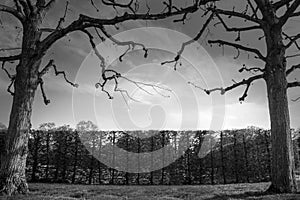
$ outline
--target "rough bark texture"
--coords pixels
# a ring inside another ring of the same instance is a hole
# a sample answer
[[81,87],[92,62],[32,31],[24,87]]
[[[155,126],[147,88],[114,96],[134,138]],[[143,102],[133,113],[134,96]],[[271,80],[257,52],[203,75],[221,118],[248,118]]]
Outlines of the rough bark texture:
[[19,64],[16,69],[17,70],[14,86],[14,94],[11,113],[10,114],[9,125],[7,133],[5,137],[5,150],[1,154],[0,181],[0,192],[9,195],[16,193],[25,193],[28,191],[28,187],[25,176],[26,162],[28,151],[28,138],[31,125],[30,119],[31,119],[33,101],[38,84],[38,71],[40,64],[40,60],[36,55],[37,42],[40,38],[40,34],[37,28],[40,20],[33,18],[28,20],[27,26],[24,27],[24,33],[23,38],[22,57]]
[[297,186],[295,176],[295,168],[293,156],[293,147],[291,138],[290,123],[288,103],[287,92],[286,64],[285,55],[285,50],[283,46],[281,34],[282,30],[276,26],[272,26],[266,30],[266,38],[268,54],[266,64],[266,78],[268,96],[269,110],[271,125],[271,142],[272,146],[271,153],[272,158],[271,171],[271,184],[269,191],[278,193],[297,192]]

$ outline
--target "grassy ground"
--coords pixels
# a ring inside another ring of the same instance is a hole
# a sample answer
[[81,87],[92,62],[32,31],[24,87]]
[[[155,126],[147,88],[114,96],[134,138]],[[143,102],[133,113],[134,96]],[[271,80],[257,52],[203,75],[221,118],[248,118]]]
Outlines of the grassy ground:
[[195,200],[235,200],[242,199],[253,200],[251,199],[260,200],[275,200],[279,199],[288,200],[300,200],[300,194],[270,195],[266,195],[262,193],[270,185],[267,183],[258,183],[254,184],[241,184],[206,186],[102,186],[96,185],[92,186],[88,185],[76,185],[54,184],[30,184],[30,193],[27,195],[20,195],[12,197],[0,197],[1,200],[53,200],[51,199],[60,200],[85,200],[89,199],[96,200]]

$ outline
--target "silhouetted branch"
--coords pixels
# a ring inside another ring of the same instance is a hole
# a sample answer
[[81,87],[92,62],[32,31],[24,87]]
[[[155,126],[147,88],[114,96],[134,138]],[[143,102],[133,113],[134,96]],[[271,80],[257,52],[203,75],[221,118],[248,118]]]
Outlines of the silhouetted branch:
[[217,12],[216,15],[220,21],[221,23],[224,27],[226,31],[231,32],[240,32],[254,30],[261,29],[261,26],[259,25],[251,26],[247,27],[243,27],[239,28],[235,27],[232,28],[227,26],[227,25],[222,18]]
[[296,65],[295,65],[290,68],[286,71],[286,76],[289,76],[294,70],[299,69],[300,69],[300,64]]
[[66,4],[64,14],[59,20],[58,24],[56,28],[56,29],[60,29],[63,22],[65,22],[65,19],[67,14],[69,3],[69,1],[67,1]]
[[174,70],[176,70],[177,63],[181,56],[186,46],[193,43],[194,42],[200,39],[200,38],[203,34],[206,29],[213,18],[214,14],[211,14],[210,16],[203,25],[198,34],[192,39],[186,42],[185,42],[181,45],[181,49],[178,51],[176,56],[173,60],[167,61],[162,62],[161,65],[169,64],[171,63],[175,63],[174,66]]
[[127,52],[131,49],[134,50],[136,46],[140,46],[144,52],[144,57],[146,58],[148,55],[148,50],[145,46],[145,45],[141,43],[137,43],[133,41],[120,41],[116,39],[106,31],[104,27],[99,27],[100,29],[106,37],[119,46],[128,46],[128,48],[119,58],[120,61],[122,61],[123,56],[125,56]]
[[261,75],[258,75],[251,77],[247,79],[243,79],[242,81],[238,82],[234,82],[234,84],[225,88],[219,87],[221,88],[206,89],[204,90],[208,95],[215,91],[220,91],[223,96],[227,91],[228,91],[232,90],[240,86],[245,85],[246,85],[246,88],[243,94],[239,99],[239,101],[244,101],[248,94],[247,94],[251,85],[255,80],[262,79],[264,77],[263,74],[259,74]]
[[42,70],[39,74],[40,79],[41,78],[51,69],[49,68],[53,68],[56,76],[61,75],[63,75],[65,81],[71,85],[72,86],[76,88],[78,87],[78,84],[76,84],[68,80],[68,79],[65,72],[63,71],[59,71],[58,72],[57,67],[54,63],[54,60],[50,60],[48,63]]
[[247,68],[245,64],[243,64],[243,66],[239,71],[241,74],[243,71],[252,72],[264,72],[265,70],[258,67],[253,67]]
[[300,4],[300,0],[295,0],[287,10],[283,16],[281,18],[280,16],[279,23],[280,25],[284,25],[289,18],[289,17],[293,16],[293,14],[299,6]]
[[298,81],[294,81],[296,82],[289,82],[287,86],[289,88],[300,87],[300,82]]
[[283,32],[282,34],[287,38],[285,39],[289,39],[291,41],[286,45],[285,46],[286,49],[290,47],[291,45],[295,44],[295,46],[296,46],[298,50],[300,50],[300,46],[298,45],[297,40],[300,39],[300,34],[298,34],[294,36],[289,36],[285,33]]
[[47,105],[50,103],[50,101],[47,97],[45,93],[43,85],[44,85],[43,79],[41,78],[39,78],[39,83],[42,94],[43,100],[46,106]]
[[208,10],[212,11],[214,13],[224,15],[230,17],[234,17],[246,20],[262,25],[262,20],[255,18],[250,16],[245,13],[240,13],[233,10],[232,11],[226,10],[218,9],[214,7],[209,7]]
[[247,0],[247,2],[251,9],[253,14],[252,15],[251,17],[256,17],[254,18],[258,19],[257,13],[258,11],[258,6],[255,8],[251,1],[252,0]]
[[235,43],[225,41],[221,40],[209,40],[208,43],[211,44],[219,44],[220,46],[224,45],[236,48],[237,49],[244,50],[244,51],[253,53],[257,55],[256,59],[257,58],[258,58],[264,61],[265,61],[265,57],[261,54],[259,50],[252,48],[246,47],[242,45]]
[[7,61],[11,61],[20,60],[21,58],[21,54],[17,55],[16,55],[5,57],[0,57],[0,62]]
[[50,60],[47,65],[43,68],[41,72],[39,72],[39,83],[42,94],[44,101],[45,105],[47,105],[51,102],[50,101],[46,96],[43,85],[44,85],[44,83],[42,77],[51,69],[49,68],[53,68],[56,76],[61,75],[63,75],[65,81],[71,85],[72,86],[76,88],[79,86],[79,85],[72,82],[68,80],[68,79],[65,72],[63,71],[58,71],[56,65],[54,64],[54,60]]
[[11,91],[11,87],[13,86],[15,79],[15,75],[10,74],[6,68],[5,67],[6,61],[3,61],[2,64],[2,69],[6,74],[10,80],[11,82],[7,89],[7,93],[8,91],[13,97],[14,93],[14,92]]
[[293,1],[294,0],[280,0],[280,1],[273,3],[273,6],[276,10],[284,6],[288,6],[289,3]]
[[292,99],[293,102],[295,102],[299,100],[300,100],[300,97],[299,97],[295,99]]
[[5,12],[10,14],[17,18],[17,19],[23,23],[24,21],[24,16],[17,10],[15,10],[15,9],[5,5],[0,4],[0,12]]
[[[69,25],[65,28],[60,29],[55,31],[51,33],[41,42],[40,49],[41,54],[42,54],[49,49],[51,45],[68,34],[72,32],[92,27],[99,27],[107,25],[115,25],[121,23],[125,21],[138,20],[154,20],[165,19],[165,18],[184,14],[185,13],[195,13],[198,9],[200,4],[203,5],[201,2],[199,5],[193,4],[184,8],[174,11],[170,13],[168,12],[153,14],[148,13],[144,14],[140,14],[136,13],[132,14],[126,12],[122,15],[107,19],[108,18],[96,18],[90,17],[86,15],[81,14],[78,19],[74,21]],[[207,2],[213,2],[216,0],[204,1]]]

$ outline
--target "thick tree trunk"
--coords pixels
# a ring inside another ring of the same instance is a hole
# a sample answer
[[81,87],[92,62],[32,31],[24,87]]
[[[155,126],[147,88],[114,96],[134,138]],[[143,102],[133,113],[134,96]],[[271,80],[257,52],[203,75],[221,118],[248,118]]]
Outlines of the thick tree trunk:
[[5,137],[5,151],[1,153],[0,182],[0,189],[1,193],[10,195],[17,192],[21,193],[25,193],[28,191],[28,187],[25,176],[26,162],[28,151],[28,139],[31,122],[30,123],[33,102],[38,83],[37,69],[40,62],[30,62],[25,65],[19,64],[17,68],[17,75],[15,81],[15,94],[13,98],[12,110],[11,111],[8,131]]
[[16,69],[16,75],[14,85],[14,93],[11,113],[10,114],[9,125],[5,140],[5,151],[1,153],[0,160],[1,158],[0,177],[0,193],[2,193],[10,195],[14,193],[26,193],[28,190],[25,174],[26,166],[26,160],[28,152],[28,141],[29,131],[31,127],[31,121],[32,107],[36,90],[39,82],[38,72],[41,62],[41,58],[37,53],[37,47],[41,34],[38,29],[38,27],[41,22],[41,18],[38,16],[34,16],[27,20],[23,29],[22,53],[22,57]]
[[282,40],[282,32],[281,27],[277,27],[276,24],[265,28],[265,32],[267,47],[267,54],[265,78],[267,85],[268,100],[271,125],[271,168],[271,185],[268,191],[279,193],[284,193],[297,192],[297,185],[295,177],[295,168],[293,156],[293,148],[291,136],[288,102],[287,93],[287,87],[286,68],[285,49]]
[[285,73],[285,71],[279,69],[274,71],[274,73],[268,78],[267,83],[268,91],[269,107],[271,123],[271,142],[272,146],[271,153],[272,157],[271,172],[271,180],[272,184],[269,191],[280,192],[297,192],[297,187],[295,177],[295,168],[293,156],[293,149],[291,137],[288,103],[286,85],[287,87],[287,83]]

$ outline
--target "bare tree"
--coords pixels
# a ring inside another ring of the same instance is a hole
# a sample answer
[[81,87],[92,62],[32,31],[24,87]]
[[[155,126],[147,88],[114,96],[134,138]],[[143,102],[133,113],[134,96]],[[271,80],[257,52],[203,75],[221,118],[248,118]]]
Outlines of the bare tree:
[[[264,80],[267,87],[267,92],[271,125],[271,143],[272,147],[271,180],[272,183],[269,189],[270,192],[296,192],[297,188],[293,155],[293,150],[290,127],[290,118],[288,105],[287,90],[290,88],[300,87],[300,82],[296,80],[289,83],[288,78],[295,70],[300,69],[300,63],[289,67],[288,60],[289,59],[299,56],[298,54],[290,54],[290,48],[294,46],[296,50],[300,50],[300,48],[297,42],[300,38],[300,34],[291,35],[284,31],[284,28],[291,20],[300,16],[299,6],[300,0],[283,0],[279,1],[265,0],[244,0],[245,10],[236,11],[234,5],[232,9],[224,9],[224,7],[229,8],[220,1],[208,7],[206,11],[213,14],[218,21],[214,26],[221,25],[226,31],[237,35],[236,41],[228,41],[220,39],[207,41],[211,45],[215,44],[221,47],[227,46],[237,50],[237,56],[234,58],[238,58],[241,52],[245,52],[252,55],[262,63],[260,67],[254,66],[255,67],[243,65],[239,72],[250,72],[253,76],[238,82],[233,80],[233,84],[227,87],[223,88],[222,87],[203,90],[210,95],[212,92],[219,91],[223,94],[241,86],[245,86],[245,90],[239,100],[244,101],[248,94],[249,89],[252,84],[258,80]],[[263,50],[240,43],[241,39],[241,34],[250,31],[262,31],[264,36],[257,38],[265,42],[265,54]],[[230,18],[235,18],[241,26],[236,25],[231,28],[229,24]],[[177,62],[178,58],[182,53],[181,49],[177,58],[172,62]]]
[[[40,87],[45,104],[51,103],[45,95],[43,77],[52,67],[56,75],[62,75],[67,82],[74,87],[79,86],[68,79],[64,71],[59,71],[55,64],[54,60],[50,60],[46,66],[41,66],[43,59],[52,45],[72,32],[80,32],[86,35],[92,48],[100,61],[101,72],[100,76],[103,80],[95,85],[100,88],[112,98],[111,94],[105,90],[105,86],[109,81],[115,84],[114,91],[126,96],[127,92],[118,88],[118,80],[122,78],[131,81],[114,70],[107,70],[105,60],[96,48],[95,36],[99,36],[100,42],[108,39],[117,44],[117,45],[126,46],[130,49],[141,47],[145,52],[145,56],[147,56],[147,48],[142,44],[138,44],[132,41],[119,41],[112,37],[108,30],[109,27],[113,27],[123,22],[135,20],[157,20],[166,18],[172,16],[185,16],[189,13],[195,13],[200,7],[210,1],[209,0],[201,1],[197,0],[182,8],[178,8],[170,1],[162,2],[163,10],[152,14],[147,3],[146,7],[149,8],[141,10],[138,1],[132,0],[125,2],[113,0],[89,1],[94,8],[98,11],[97,5],[101,6],[101,10],[105,6],[116,10],[116,16],[97,17],[89,16],[85,14],[77,13],[79,18],[64,26],[69,4],[67,1],[64,14],[57,23],[57,27],[42,27],[43,22],[47,14],[58,1],[54,0],[13,0],[6,4],[5,2],[0,4],[0,12],[8,14],[14,17],[20,23],[22,32],[22,43],[20,47],[5,50],[9,52],[20,50],[18,54],[0,57],[2,64],[2,68],[8,76],[11,82],[7,90],[13,95],[13,100],[9,123],[8,132],[6,135],[5,150],[1,155],[0,184],[0,191],[10,195],[17,192],[24,193],[28,191],[25,175],[25,169],[27,153],[28,133],[31,126],[30,120],[32,112],[32,106],[37,88]],[[16,74],[11,74],[5,67],[6,63],[15,63]],[[134,82],[138,88],[140,83]]]

